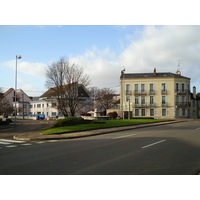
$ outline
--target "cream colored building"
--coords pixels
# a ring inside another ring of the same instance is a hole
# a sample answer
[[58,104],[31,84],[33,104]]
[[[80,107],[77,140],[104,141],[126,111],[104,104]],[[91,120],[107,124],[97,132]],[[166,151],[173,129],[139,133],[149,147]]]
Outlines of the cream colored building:
[[133,118],[138,117],[152,117],[157,119],[162,118],[172,118],[187,117],[191,117],[192,114],[191,107],[190,78],[182,76],[178,70],[176,73],[157,73],[155,67],[153,73],[135,73],[127,74],[122,71],[120,79],[120,83],[121,87],[120,96],[121,118],[125,114],[127,118],[128,112]]

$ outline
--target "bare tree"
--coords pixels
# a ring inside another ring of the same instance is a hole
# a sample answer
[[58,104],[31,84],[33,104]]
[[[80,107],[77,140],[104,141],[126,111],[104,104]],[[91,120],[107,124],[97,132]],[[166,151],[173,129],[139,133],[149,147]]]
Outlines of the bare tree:
[[95,106],[96,108],[104,110],[105,113],[106,109],[109,109],[115,106],[116,104],[116,102],[113,97],[114,97],[115,93],[115,91],[109,88],[97,89],[99,88],[92,88],[91,92],[94,94],[95,100]]
[[46,84],[47,88],[51,88],[54,92],[58,102],[58,108],[62,113],[65,117],[69,117],[68,110],[70,110],[70,116],[74,116],[78,109],[80,109],[83,105],[83,101],[81,101],[81,97],[85,96],[84,95],[84,90],[89,84],[89,76],[84,74],[84,72],[83,68],[74,63],[71,63],[68,58],[62,57],[57,62],[53,62],[48,68],[46,74]]
[[3,90],[4,89],[0,88],[0,115],[4,114],[7,115],[12,114],[13,112],[13,107],[9,102],[3,95],[4,93],[3,94]]

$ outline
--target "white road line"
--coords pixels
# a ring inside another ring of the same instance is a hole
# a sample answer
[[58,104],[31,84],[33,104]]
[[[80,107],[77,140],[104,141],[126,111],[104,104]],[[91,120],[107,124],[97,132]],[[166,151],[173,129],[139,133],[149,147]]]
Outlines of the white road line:
[[57,142],[57,140],[50,140],[47,142]]
[[195,130],[200,130],[200,128],[198,128]]
[[5,146],[9,148],[18,147],[16,145],[11,145],[9,146]]
[[0,142],[0,144],[6,144],[4,145],[8,144],[12,144],[13,143],[4,142]]
[[129,135],[121,136],[113,138],[111,139],[118,139],[131,136],[135,135],[137,134],[131,134]]
[[33,145],[30,143],[26,143],[24,144],[20,144],[26,146]]
[[24,143],[24,141],[11,140],[5,139],[0,139],[0,141],[14,143]]
[[42,144],[46,142],[44,142],[35,142],[38,144]]
[[156,142],[142,147],[140,148],[146,148],[160,143],[165,141],[167,140],[163,140]]

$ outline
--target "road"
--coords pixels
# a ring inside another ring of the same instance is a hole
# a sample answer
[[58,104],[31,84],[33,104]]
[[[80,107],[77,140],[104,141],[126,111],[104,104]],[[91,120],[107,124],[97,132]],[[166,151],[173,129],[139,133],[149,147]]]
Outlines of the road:
[[143,128],[120,132],[111,133],[102,135],[59,141],[31,142],[15,143],[11,141],[6,142],[10,144],[3,144],[7,141],[0,141],[0,174],[23,175],[110,175],[189,175],[198,174],[200,170],[200,120],[188,120],[184,122],[153,127]]

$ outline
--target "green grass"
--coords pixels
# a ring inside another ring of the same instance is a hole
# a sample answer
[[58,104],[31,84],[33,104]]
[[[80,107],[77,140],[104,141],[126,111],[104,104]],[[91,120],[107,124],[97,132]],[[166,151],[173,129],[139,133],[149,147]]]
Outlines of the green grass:
[[43,131],[42,134],[54,134],[67,133],[81,131],[91,130],[107,128],[115,127],[126,126],[142,124],[154,123],[159,122],[168,121],[170,120],[163,119],[159,120],[155,119],[132,119],[130,120],[109,120],[105,121],[105,124],[83,124],[72,126],[68,126],[53,128]]

